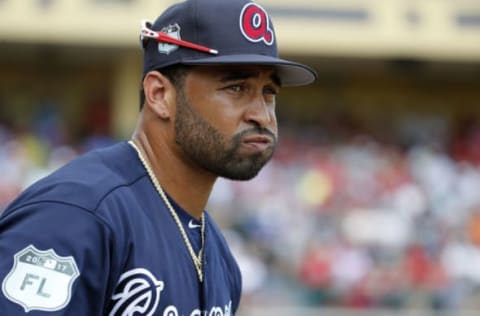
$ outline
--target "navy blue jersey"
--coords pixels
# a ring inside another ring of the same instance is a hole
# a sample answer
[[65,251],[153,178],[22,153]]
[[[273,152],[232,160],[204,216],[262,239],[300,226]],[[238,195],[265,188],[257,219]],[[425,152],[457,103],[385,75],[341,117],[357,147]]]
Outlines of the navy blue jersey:
[[[204,283],[199,282],[196,270],[180,232],[166,206],[154,187],[135,150],[126,142],[108,148],[91,152],[75,160],[28,188],[9,206],[0,219],[0,277],[2,289],[0,297],[0,315],[101,315],[138,316],[142,315],[173,316],[233,315],[238,307],[241,291],[241,276],[237,265],[219,229],[205,212],[205,242],[203,259]],[[196,251],[201,245],[199,222],[176,204],[172,203],[180,218]]]

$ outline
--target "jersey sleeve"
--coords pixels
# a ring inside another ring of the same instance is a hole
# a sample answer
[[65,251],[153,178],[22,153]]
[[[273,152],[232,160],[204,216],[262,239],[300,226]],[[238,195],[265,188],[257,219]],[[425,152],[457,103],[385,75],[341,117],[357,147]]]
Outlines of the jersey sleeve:
[[112,232],[108,225],[92,213],[76,206],[55,202],[39,202],[22,207],[1,217],[0,222],[0,279],[2,290],[0,294],[0,307],[1,315],[15,316],[20,315],[49,315],[53,316],[66,315],[90,316],[103,315],[112,290],[109,286],[112,277]]

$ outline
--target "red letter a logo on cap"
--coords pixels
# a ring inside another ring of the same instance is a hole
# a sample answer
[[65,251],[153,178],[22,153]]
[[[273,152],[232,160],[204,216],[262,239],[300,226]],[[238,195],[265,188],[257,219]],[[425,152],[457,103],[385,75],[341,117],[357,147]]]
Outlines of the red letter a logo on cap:
[[254,42],[258,42],[262,41],[268,45],[272,45],[274,41],[274,34],[271,28],[268,16],[266,12],[262,7],[257,4],[253,3],[247,3],[243,8],[241,12],[240,19],[240,26],[242,33],[249,41]]

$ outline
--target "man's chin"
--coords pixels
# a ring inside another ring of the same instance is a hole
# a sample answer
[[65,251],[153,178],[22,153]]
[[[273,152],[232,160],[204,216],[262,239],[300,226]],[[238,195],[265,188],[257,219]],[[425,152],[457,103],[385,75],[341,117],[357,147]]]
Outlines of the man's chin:
[[265,159],[259,160],[258,158],[254,160],[249,160],[248,163],[241,163],[234,166],[231,166],[224,171],[220,176],[226,178],[233,180],[237,180],[242,181],[250,180],[256,176],[265,165],[269,159]]

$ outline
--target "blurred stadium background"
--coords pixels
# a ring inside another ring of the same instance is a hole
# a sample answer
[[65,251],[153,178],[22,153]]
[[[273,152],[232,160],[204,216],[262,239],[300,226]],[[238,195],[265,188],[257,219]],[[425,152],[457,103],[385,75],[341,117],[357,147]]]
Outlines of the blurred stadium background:
[[[315,85],[303,88],[284,88],[278,100],[281,143],[274,159],[255,180],[245,183],[222,180],[217,183],[209,207],[223,228],[244,272],[244,295],[241,315],[432,315],[479,315],[480,306],[480,0],[261,0],[274,20],[282,56],[308,63],[318,70],[321,79]],[[141,63],[138,35],[141,18],[153,18],[174,1],[142,0],[0,0],[0,169],[0,211],[27,185],[83,152],[129,137],[136,119]]]

